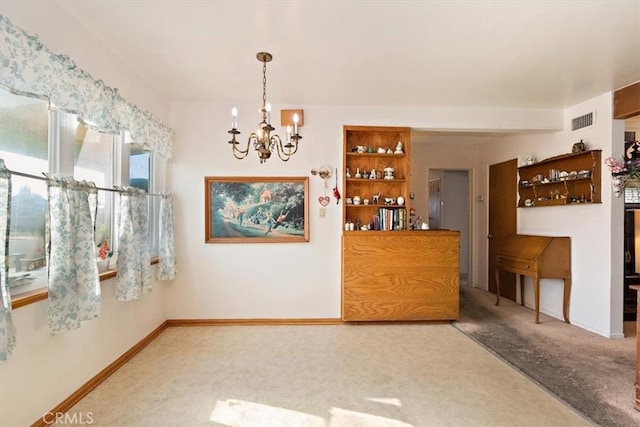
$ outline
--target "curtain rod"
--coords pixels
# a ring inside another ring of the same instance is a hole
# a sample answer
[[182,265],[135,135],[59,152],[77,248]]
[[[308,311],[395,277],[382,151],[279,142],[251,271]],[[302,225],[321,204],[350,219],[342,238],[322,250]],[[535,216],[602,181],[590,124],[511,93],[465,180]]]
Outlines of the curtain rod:
[[[10,174],[34,179],[38,180],[47,181],[47,178],[44,176],[40,176],[21,172],[13,171],[6,169],[8,170]],[[114,192],[118,193],[122,193],[123,191],[113,188],[100,187],[96,186],[95,188],[98,190]],[[153,193],[147,193],[148,196],[161,196],[161,194]]]

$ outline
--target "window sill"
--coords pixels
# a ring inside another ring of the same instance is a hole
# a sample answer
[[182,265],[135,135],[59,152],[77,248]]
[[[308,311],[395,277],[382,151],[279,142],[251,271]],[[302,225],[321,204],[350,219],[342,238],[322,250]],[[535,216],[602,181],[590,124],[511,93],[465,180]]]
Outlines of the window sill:
[[[23,293],[16,296],[11,300],[12,305],[12,309],[16,309],[22,307],[41,301],[48,299],[48,291],[44,288],[27,292]],[[100,281],[108,280],[117,276],[117,270],[108,270],[100,274]],[[151,260],[150,264],[153,265],[158,263],[158,258],[154,256]]]

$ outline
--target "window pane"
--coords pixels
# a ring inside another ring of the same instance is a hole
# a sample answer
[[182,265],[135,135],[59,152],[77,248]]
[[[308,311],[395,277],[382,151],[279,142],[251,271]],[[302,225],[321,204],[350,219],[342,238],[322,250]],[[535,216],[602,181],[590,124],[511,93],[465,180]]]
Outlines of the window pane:
[[129,178],[129,185],[135,187],[142,189],[149,192],[150,166],[150,157],[149,153],[144,151],[136,144],[130,144]]
[[[75,133],[75,155],[74,176],[76,180],[85,180],[93,182],[99,187],[106,188],[111,188],[113,184],[113,169],[112,165],[114,142],[114,135],[104,134],[89,128],[78,122]],[[111,225],[113,192],[98,190],[98,209],[96,223],[95,241],[97,245],[106,239],[112,248],[112,242]]]
[[[28,291],[46,286],[45,243],[46,187],[45,181],[13,175],[11,181],[12,185],[11,218],[9,242],[9,287],[12,296]],[[41,176],[41,172],[48,172],[48,124],[49,120],[48,103],[42,100],[15,95],[0,89],[0,158],[4,159],[9,170]]]
[[[152,160],[152,153],[147,152],[138,144],[132,143],[128,143],[129,151],[129,185],[143,190],[148,193],[152,192],[153,187],[152,184],[153,175]],[[148,197],[149,248],[152,255],[157,254],[155,243],[156,228],[156,210],[153,197]]]

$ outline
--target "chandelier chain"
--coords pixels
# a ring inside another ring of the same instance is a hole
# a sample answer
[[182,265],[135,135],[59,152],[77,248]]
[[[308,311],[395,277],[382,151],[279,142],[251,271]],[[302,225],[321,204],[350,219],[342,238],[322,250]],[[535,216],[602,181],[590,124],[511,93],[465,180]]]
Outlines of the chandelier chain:
[[263,62],[263,80],[262,78],[263,85],[263,102],[262,104],[263,108],[267,108],[265,107],[266,105],[266,62],[267,61]]

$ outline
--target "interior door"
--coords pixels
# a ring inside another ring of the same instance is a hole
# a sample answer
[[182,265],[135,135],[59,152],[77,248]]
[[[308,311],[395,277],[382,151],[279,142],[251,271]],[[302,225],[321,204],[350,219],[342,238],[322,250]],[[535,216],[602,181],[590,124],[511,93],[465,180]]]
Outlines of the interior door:
[[428,218],[429,224],[431,229],[440,229],[441,207],[441,190],[440,185],[441,183],[440,178],[429,180],[429,193],[428,200]]
[[[517,233],[517,214],[516,210],[517,204],[517,160],[514,159],[490,166],[489,173],[489,232],[488,236],[489,244],[489,262],[488,277],[489,291],[495,293],[496,289],[495,272],[496,256],[506,236]],[[508,272],[500,271],[501,296],[508,298],[515,301],[516,297],[515,274]]]

